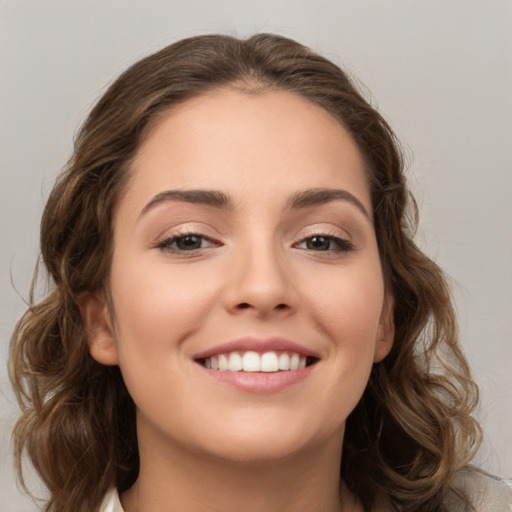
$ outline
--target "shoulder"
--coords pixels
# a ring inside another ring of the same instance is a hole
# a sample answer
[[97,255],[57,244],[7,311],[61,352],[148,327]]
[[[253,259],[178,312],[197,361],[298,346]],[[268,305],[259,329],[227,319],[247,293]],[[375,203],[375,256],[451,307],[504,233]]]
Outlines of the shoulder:
[[[476,469],[465,469],[457,474],[454,480],[454,484],[466,497],[474,508],[475,512],[512,512],[512,489],[506,482],[486,473],[480,471]],[[450,496],[446,501],[445,506],[447,510],[461,512],[466,511],[455,496]]]
[[118,493],[115,488],[111,488],[107,493],[100,507],[99,512],[124,512],[122,508]]

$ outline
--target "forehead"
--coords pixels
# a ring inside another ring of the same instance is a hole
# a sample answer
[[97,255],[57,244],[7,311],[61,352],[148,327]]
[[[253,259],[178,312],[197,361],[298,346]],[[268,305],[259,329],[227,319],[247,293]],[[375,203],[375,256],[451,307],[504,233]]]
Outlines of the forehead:
[[327,111],[304,97],[289,92],[273,90],[249,94],[236,90],[218,89],[184,102],[163,113],[147,132],[131,165],[132,177],[126,193],[148,198],[164,189],[206,188],[223,190],[230,193],[250,192],[261,197],[272,193],[290,194],[302,189],[331,187],[344,188],[353,193],[371,210],[364,160],[358,147],[349,133],[339,121]]

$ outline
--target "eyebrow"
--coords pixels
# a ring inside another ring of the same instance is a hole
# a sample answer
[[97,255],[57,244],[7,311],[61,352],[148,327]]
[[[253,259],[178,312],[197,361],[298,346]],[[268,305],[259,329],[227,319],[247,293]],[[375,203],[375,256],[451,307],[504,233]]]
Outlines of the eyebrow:
[[169,190],[158,194],[151,199],[142,210],[140,216],[141,216],[159,204],[170,201],[181,201],[196,204],[200,204],[222,209],[234,209],[233,203],[230,197],[226,194],[220,191],[196,189],[198,190]]
[[[221,191],[198,189],[193,189],[189,190],[170,190],[162,192],[156,195],[145,205],[140,214],[140,217],[150,210],[163,202],[176,201],[181,201],[196,204],[200,204],[222,209],[231,210],[235,209],[233,201],[230,196]],[[342,189],[322,188],[316,188],[294,193],[289,199],[287,203],[287,208],[295,210],[328,203],[339,200],[348,202],[356,207],[371,221],[371,216],[362,203],[354,195],[347,191]]]
[[359,199],[349,192],[343,189],[321,188],[316,188],[295,193],[290,198],[288,204],[288,208],[295,210],[323,204],[338,200],[347,201],[356,207],[371,221],[371,216]]

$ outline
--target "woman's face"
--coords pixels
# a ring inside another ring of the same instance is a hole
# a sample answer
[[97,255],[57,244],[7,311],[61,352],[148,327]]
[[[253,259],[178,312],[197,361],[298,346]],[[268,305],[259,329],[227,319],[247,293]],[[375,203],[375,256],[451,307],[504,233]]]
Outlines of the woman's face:
[[343,437],[344,423],[363,393],[373,363],[384,358],[393,343],[392,300],[386,295],[372,219],[372,208],[363,159],[351,136],[330,114],[302,97],[281,91],[247,94],[230,90],[218,90],[186,102],[164,115],[147,135],[131,165],[132,176],[114,214],[114,247],[110,278],[110,309],[98,296],[81,308],[87,322],[91,354],[102,364],[118,364],[136,406],[139,438],[165,449],[175,445],[205,455],[240,461],[277,459]]

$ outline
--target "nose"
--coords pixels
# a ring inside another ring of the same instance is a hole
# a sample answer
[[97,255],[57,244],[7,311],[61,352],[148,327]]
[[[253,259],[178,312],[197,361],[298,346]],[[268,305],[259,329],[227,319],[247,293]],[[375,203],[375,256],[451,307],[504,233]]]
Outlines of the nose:
[[286,315],[293,312],[297,305],[296,290],[292,277],[290,266],[283,255],[275,249],[269,247],[263,250],[260,245],[259,250],[252,250],[246,247],[233,255],[233,259],[230,263],[230,275],[225,290],[225,305],[229,312],[235,314],[245,311],[250,312],[259,317],[265,317],[271,315]]

